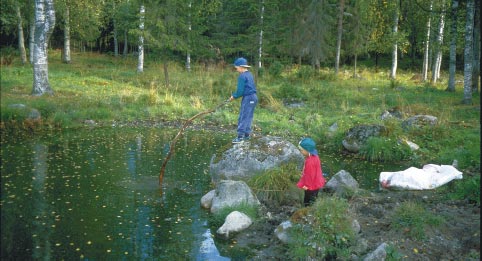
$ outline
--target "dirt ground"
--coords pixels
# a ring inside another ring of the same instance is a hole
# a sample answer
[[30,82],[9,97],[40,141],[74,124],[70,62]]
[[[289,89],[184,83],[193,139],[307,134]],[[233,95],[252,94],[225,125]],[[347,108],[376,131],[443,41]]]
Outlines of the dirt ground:
[[[366,247],[365,253],[354,256],[353,260],[362,260],[365,255],[374,250],[384,242],[394,247],[401,260],[480,260],[480,206],[463,201],[448,201],[432,191],[381,191],[372,193],[365,197],[356,197],[350,201],[350,206],[361,229],[359,238],[365,241]],[[255,254],[254,260],[288,260],[287,248],[277,239],[274,233],[275,228],[282,222],[288,219],[297,208],[292,206],[270,207],[264,201],[266,207],[264,216],[244,232],[236,236],[233,240],[240,247],[250,248]],[[427,228],[424,240],[414,240],[407,236],[406,231],[400,232],[391,227],[391,216],[397,205],[408,200],[415,202],[420,202],[432,213],[443,218],[444,222],[440,226]]]

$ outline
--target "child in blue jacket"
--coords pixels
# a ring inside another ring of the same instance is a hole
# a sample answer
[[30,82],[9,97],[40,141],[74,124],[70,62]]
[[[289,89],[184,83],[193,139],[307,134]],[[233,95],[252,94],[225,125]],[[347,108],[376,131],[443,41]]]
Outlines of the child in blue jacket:
[[236,69],[239,73],[236,92],[233,93],[229,99],[231,101],[240,97],[242,97],[238,120],[237,133],[237,137],[231,141],[234,143],[240,143],[244,141],[249,140],[252,129],[251,130],[254,113],[255,108],[258,102],[258,99],[256,93],[256,88],[253,75],[251,73],[248,69],[249,67],[246,59],[241,57],[235,60],[234,65]]

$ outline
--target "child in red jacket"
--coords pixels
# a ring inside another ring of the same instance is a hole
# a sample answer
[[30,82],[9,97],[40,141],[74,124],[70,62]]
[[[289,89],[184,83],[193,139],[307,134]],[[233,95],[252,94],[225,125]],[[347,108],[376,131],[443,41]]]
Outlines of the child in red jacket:
[[299,143],[299,148],[301,152],[305,157],[305,160],[301,178],[300,179],[296,186],[304,190],[304,206],[310,205],[316,198],[319,192],[324,186],[326,182],[323,176],[322,172],[321,163],[316,149],[316,145],[314,141],[310,138],[303,138]]

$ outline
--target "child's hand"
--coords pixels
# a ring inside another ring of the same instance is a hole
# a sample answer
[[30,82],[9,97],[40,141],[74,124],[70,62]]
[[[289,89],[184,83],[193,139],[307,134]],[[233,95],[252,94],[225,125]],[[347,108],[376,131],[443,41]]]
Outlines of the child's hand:
[[308,187],[307,186],[303,186],[302,189],[304,190],[308,190]]

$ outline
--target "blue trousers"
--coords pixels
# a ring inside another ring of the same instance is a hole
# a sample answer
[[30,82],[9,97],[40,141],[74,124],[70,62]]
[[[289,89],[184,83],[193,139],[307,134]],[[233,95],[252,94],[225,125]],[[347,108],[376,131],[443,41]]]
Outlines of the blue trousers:
[[238,120],[238,124],[237,131],[238,137],[242,137],[249,136],[252,131],[251,129],[254,113],[255,108],[258,102],[258,99],[256,93],[242,97],[241,105]]

